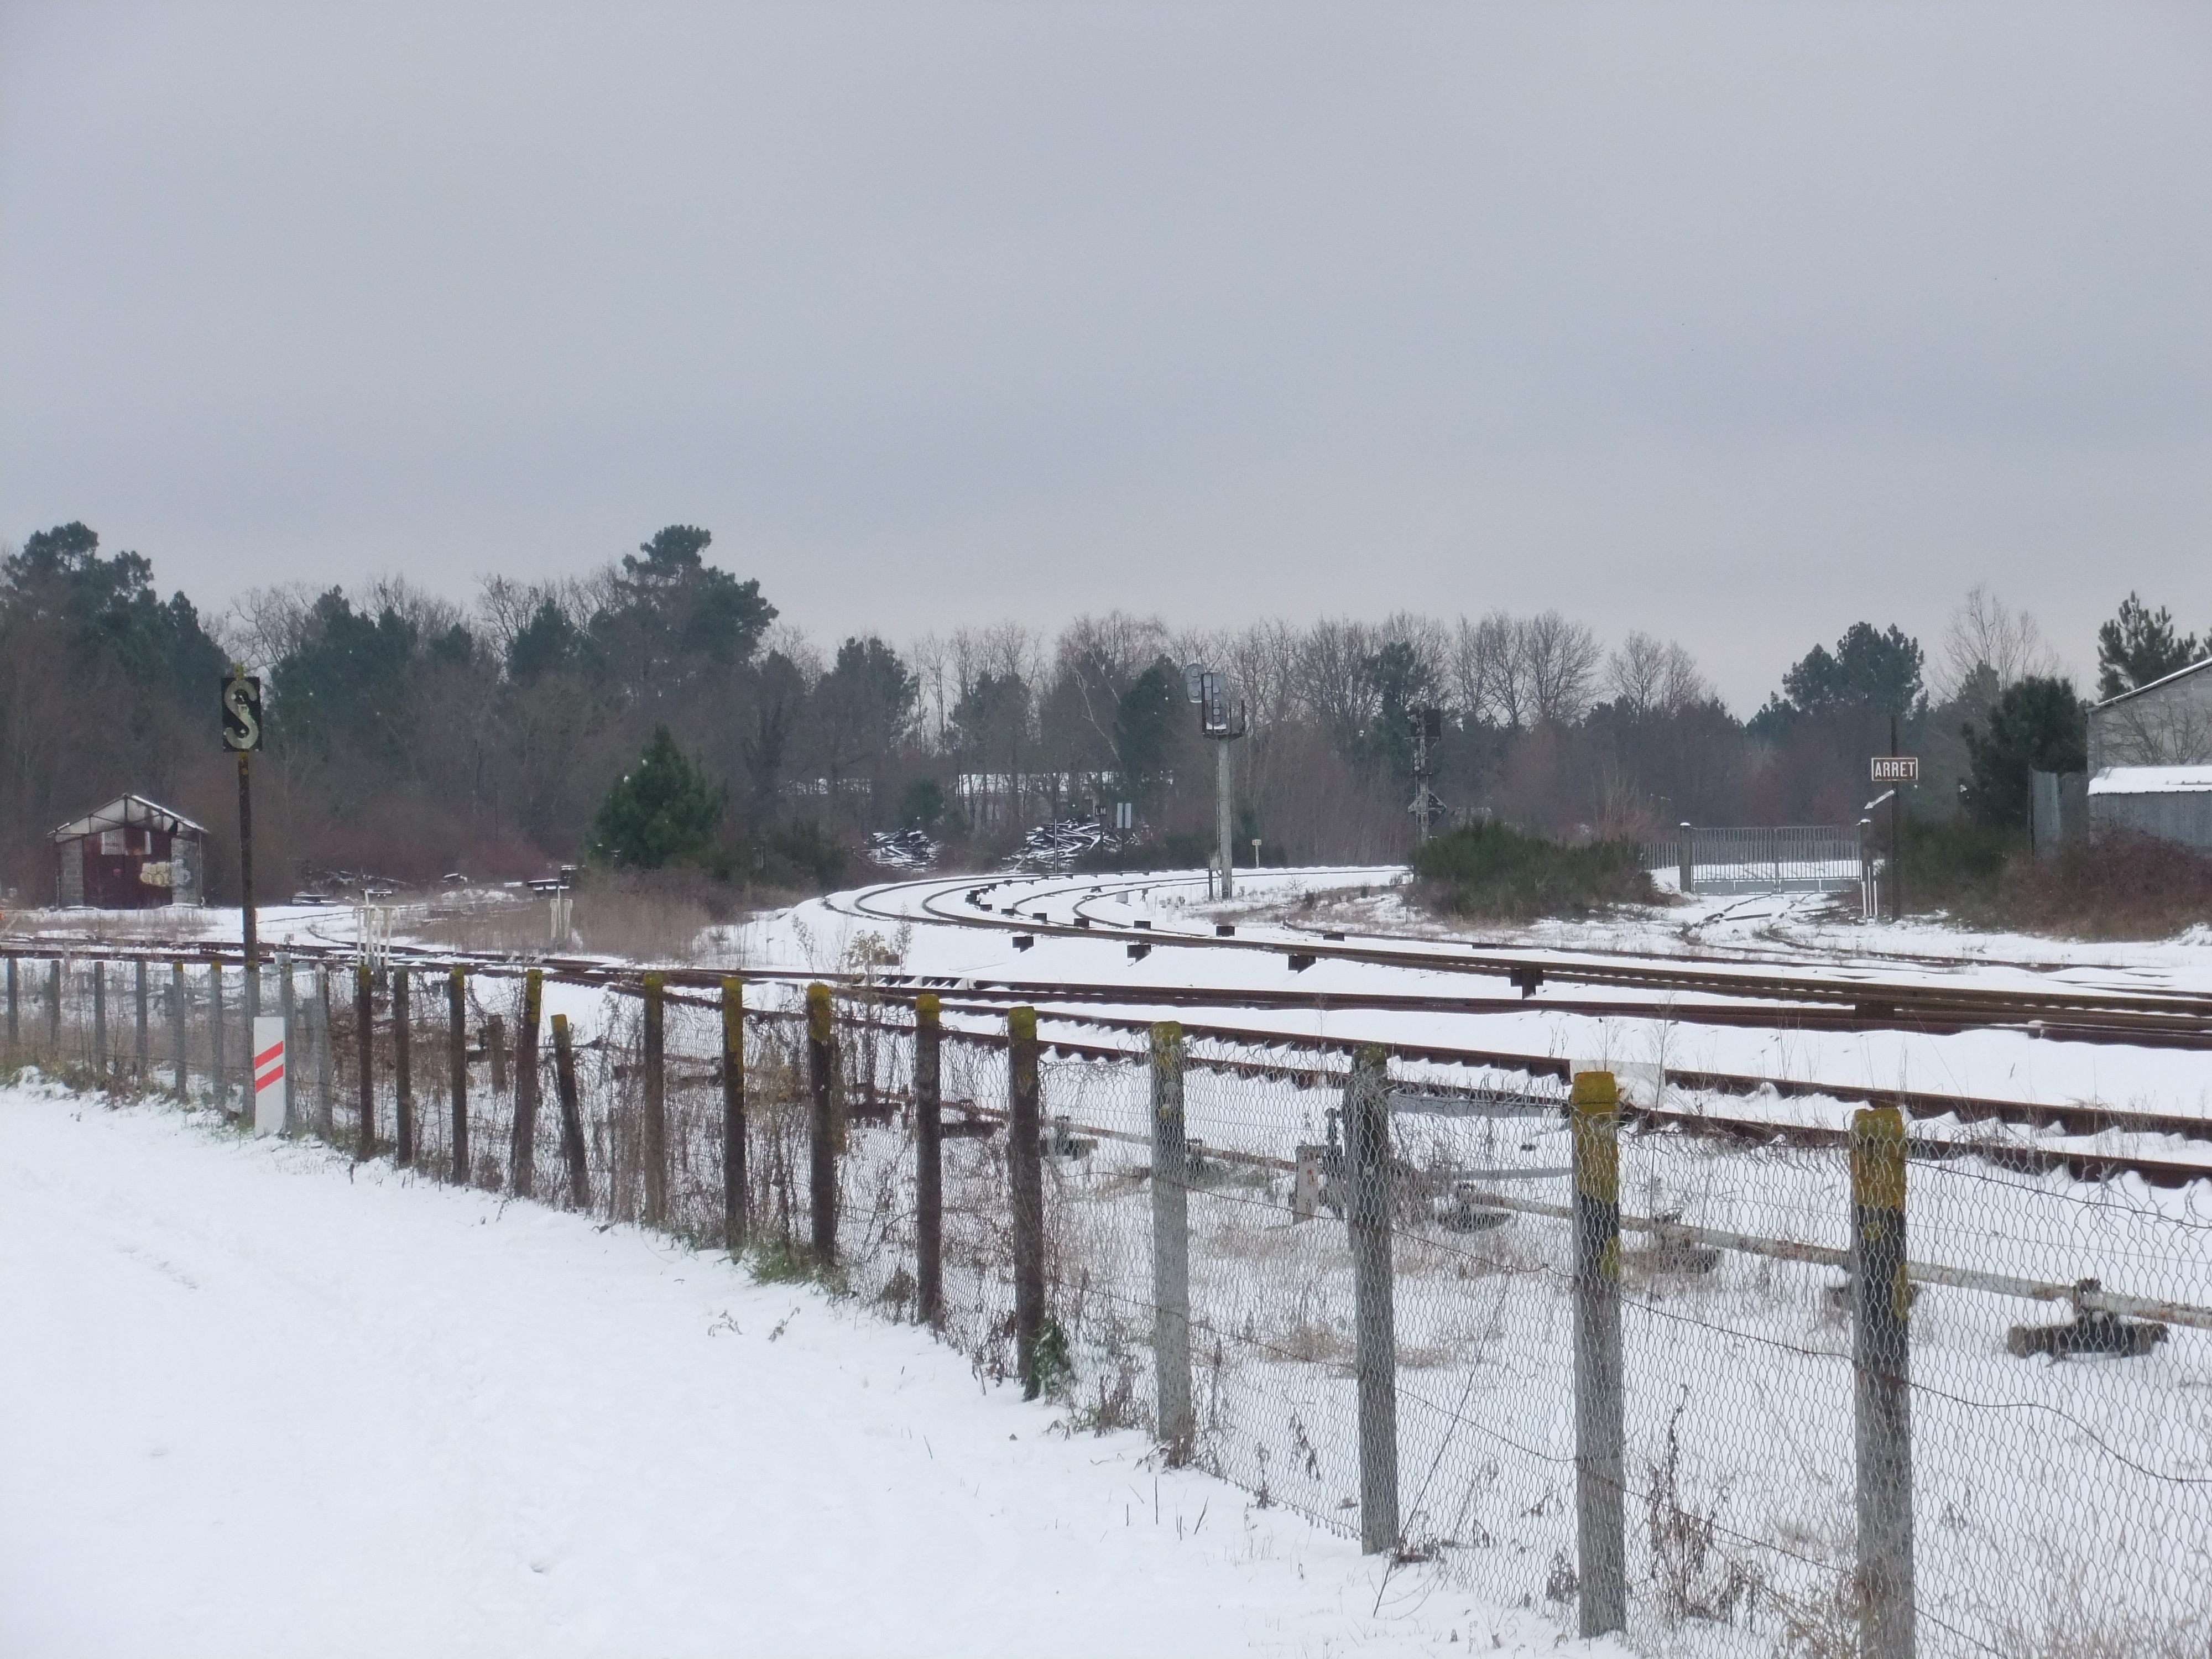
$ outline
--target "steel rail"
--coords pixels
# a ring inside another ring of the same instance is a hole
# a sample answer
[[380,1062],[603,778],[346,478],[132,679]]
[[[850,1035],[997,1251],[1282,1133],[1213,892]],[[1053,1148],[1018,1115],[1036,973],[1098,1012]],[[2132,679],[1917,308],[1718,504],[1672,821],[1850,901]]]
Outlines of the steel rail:
[[[969,883],[941,878],[861,889],[850,900],[853,912],[878,921],[913,921],[911,914],[883,908],[885,895],[923,888],[920,908],[928,919],[951,925],[1062,938],[1100,938],[1097,927],[1057,921],[1040,912],[1081,886],[1085,893],[1071,908],[1083,923],[1097,923],[1118,941],[1140,931],[1150,946],[1254,951],[1297,959],[1293,968],[1328,959],[1413,971],[1497,976],[1521,987],[1528,1001],[1549,981],[1707,995],[1802,1016],[1811,1008],[1841,1009],[1853,1029],[1966,1030],[2012,1029],[2074,1041],[2115,1042],[2153,1047],[2212,1048],[2212,995],[2065,987],[2020,990],[1881,979],[1858,970],[1808,963],[1798,973],[1745,972],[1729,963],[1609,957],[1530,949],[1502,955],[1493,947],[1461,957],[1453,947],[1408,950],[1401,944],[1354,944],[1350,939],[1290,941],[1142,927],[1097,915],[1088,908],[1103,883],[1068,882],[1019,897],[1003,911],[983,904],[982,896],[1017,882],[1026,889],[1042,885],[1030,878],[995,877]],[[1715,1005],[1685,1004],[1673,1007],[1668,1017],[1691,1023],[1737,1023],[1732,1016],[1707,1014]],[[1198,885],[1201,878],[1160,874],[1115,883],[1120,890]],[[971,914],[946,908],[945,900],[957,891]]]

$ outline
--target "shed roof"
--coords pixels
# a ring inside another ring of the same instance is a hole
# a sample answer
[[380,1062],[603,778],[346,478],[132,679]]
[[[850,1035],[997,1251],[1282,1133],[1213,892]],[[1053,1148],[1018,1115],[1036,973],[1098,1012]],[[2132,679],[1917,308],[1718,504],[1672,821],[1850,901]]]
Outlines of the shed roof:
[[146,827],[173,835],[182,831],[204,835],[205,828],[156,803],[134,794],[125,794],[90,814],[58,827],[49,837],[58,841],[73,839],[109,830],[132,827]]
[[2106,767],[2097,773],[2087,783],[2087,793],[2090,796],[2212,793],[2212,765]]
[[2104,709],[2167,686],[2179,680],[2212,668],[2212,656],[2209,656],[2148,684],[2102,700],[2092,706],[2093,709]]

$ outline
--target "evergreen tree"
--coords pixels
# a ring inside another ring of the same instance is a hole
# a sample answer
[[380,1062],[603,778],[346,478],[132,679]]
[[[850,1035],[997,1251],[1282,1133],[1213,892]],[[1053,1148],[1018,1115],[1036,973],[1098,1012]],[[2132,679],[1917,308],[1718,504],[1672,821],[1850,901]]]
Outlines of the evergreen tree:
[[1117,700],[1113,724],[1113,741],[1121,787],[1129,800],[1149,811],[1166,781],[1170,769],[1177,724],[1188,706],[1182,673],[1163,656],[1134,679]]
[[1966,787],[1965,803],[1970,816],[1988,828],[2025,829],[2031,817],[2031,771],[2072,772],[2084,769],[2087,763],[2087,715],[2070,680],[2033,676],[2009,686],[1992,705],[1986,729],[1968,723],[1962,728],[1971,758],[1972,772]]
[[2177,635],[2170,611],[2163,606],[2151,612],[2132,591],[2114,618],[2101,625],[2098,634],[2099,696],[2110,698],[2153,683],[2191,665],[2204,653],[2196,635]]
[[657,726],[637,763],[609,789],[594,817],[591,845],[593,859],[621,867],[650,869],[701,859],[712,845],[725,810],[726,793],[711,783],[703,769],[682,752],[666,726]]

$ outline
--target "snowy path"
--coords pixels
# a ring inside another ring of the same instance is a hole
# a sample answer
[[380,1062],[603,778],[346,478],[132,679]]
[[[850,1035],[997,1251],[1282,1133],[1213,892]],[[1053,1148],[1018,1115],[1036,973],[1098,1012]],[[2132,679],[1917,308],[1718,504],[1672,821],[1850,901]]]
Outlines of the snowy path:
[[155,1108],[118,1110],[29,1091],[0,1093],[0,1627],[4,1654],[1440,1654],[1555,1646],[1534,1620],[1485,1611],[1410,1568],[1390,1577],[1352,1547],[1202,1475],[1150,1471],[1139,1438],[1054,1434],[1054,1413],[979,1384],[957,1354],[795,1286],[757,1286],[723,1261],[534,1206],[416,1182],[311,1146],[241,1141]]

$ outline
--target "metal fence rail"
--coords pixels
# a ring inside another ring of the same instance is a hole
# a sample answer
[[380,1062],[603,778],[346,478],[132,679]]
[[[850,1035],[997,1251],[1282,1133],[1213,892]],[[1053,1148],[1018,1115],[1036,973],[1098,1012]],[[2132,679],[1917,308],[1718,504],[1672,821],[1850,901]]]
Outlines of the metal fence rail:
[[[1844,1144],[1743,1143],[1625,1119],[1611,1073],[1492,1086],[1397,1079],[1379,1048],[1284,1053],[1157,1028],[1056,1046],[1023,1010],[947,1024],[935,1005],[852,990],[787,1000],[773,988],[671,988],[658,979],[565,994],[548,1019],[539,979],[417,965],[374,975],[282,966],[267,970],[258,1002],[291,1021],[292,1132],[462,1182],[739,1252],[763,1275],[810,1275],[895,1319],[926,1321],[977,1368],[1039,1397],[1071,1431],[1123,1430],[1421,1571],[1650,1654],[2203,1654],[2212,1636],[2212,1194],[2009,1163],[2002,1148],[1923,1162],[1893,1109],[1861,1111]],[[111,962],[11,960],[5,1056],[85,1083],[236,1109],[251,1075],[237,969]]]

